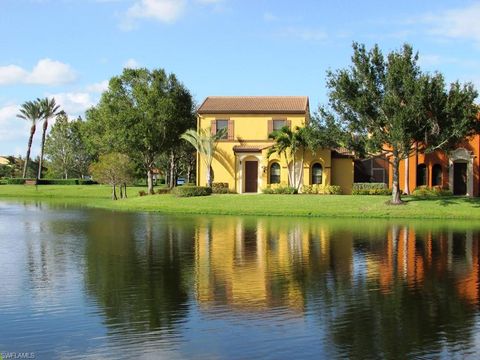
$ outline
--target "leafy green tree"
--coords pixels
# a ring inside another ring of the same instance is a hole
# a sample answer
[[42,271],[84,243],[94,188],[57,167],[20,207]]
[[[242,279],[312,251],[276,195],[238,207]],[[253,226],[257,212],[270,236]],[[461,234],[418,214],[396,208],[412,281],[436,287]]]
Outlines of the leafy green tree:
[[23,171],[23,178],[26,178],[27,171],[28,165],[30,158],[31,148],[33,140],[34,135],[36,131],[36,126],[38,122],[42,116],[41,108],[38,101],[27,101],[20,107],[20,113],[16,116],[22,119],[29,121],[31,125],[29,138],[27,148],[27,152],[24,164]]
[[101,155],[98,161],[90,166],[90,171],[95,181],[104,184],[108,184],[112,186],[112,200],[117,200],[116,185],[121,187],[125,184],[130,183],[133,179],[133,174],[134,170],[133,165],[130,159],[127,155],[118,153],[108,153],[110,154]]
[[226,129],[222,129],[215,134],[211,134],[211,128],[201,129],[198,132],[192,129],[186,131],[181,137],[181,138],[189,143],[196,149],[200,156],[205,166],[206,172],[206,180],[207,186],[211,187],[213,182],[212,175],[211,167],[217,147],[219,138],[220,139],[225,135]]
[[55,99],[43,98],[45,99],[36,99],[39,105],[41,110],[41,117],[43,121],[43,127],[41,147],[41,151],[39,160],[38,173],[37,178],[41,180],[42,174],[42,165],[44,156],[44,152],[46,137],[48,126],[49,120],[57,116],[60,112],[60,106],[56,104]]
[[353,133],[358,144],[364,144],[365,152],[374,154],[385,153],[391,154],[393,182],[392,187],[392,205],[401,203],[399,184],[399,162],[413,153],[415,141],[425,140],[427,148],[432,149],[447,143],[446,139],[453,135],[456,140],[462,138],[470,132],[474,118],[472,110],[476,93],[471,85],[462,86],[454,84],[447,93],[440,74],[433,75],[423,74],[417,64],[418,54],[414,53],[412,47],[406,44],[400,50],[391,52],[385,58],[377,45],[367,52],[364,45],[353,43],[352,67],[327,72],[327,86],[329,90],[329,104],[338,116],[338,120],[345,125],[348,130]]
[[94,149],[96,144],[100,144],[100,153],[114,151],[127,154],[137,163],[141,165],[147,176],[148,192],[153,194],[153,172],[156,166],[155,161],[159,155],[170,151],[178,141],[181,134],[195,125],[194,106],[190,92],[177,79],[173,74],[167,75],[163,69],[149,71],[145,69],[124,69],[122,75],[114,77],[110,80],[108,90],[103,93],[99,104],[87,112],[87,126],[86,133],[94,134],[88,145],[90,150]]
[[82,177],[87,174],[90,162],[90,158],[86,152],[81,135],[81,130],[82,120],[69,121],[67,115],[62,113],[57,116],[56,121],[46,139],[45,148],[45,152],[46,156],[49,161],[49,172],[56,177],[62,177],[66,179],[70,177]]

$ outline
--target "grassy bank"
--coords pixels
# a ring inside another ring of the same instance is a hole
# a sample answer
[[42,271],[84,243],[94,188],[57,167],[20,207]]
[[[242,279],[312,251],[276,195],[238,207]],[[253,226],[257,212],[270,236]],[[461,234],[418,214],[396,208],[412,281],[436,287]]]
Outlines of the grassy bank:
[[158,195],[139,197],[137,192],[145,188],[128,188],[130,198],[122,200],[114,201],[110,200],[111,190],[106,186],[62,186],[50,185],[42,186],[0,185],[0,199],[9,200],[39,200],[49,202],[56,202],[122,211],[143,211],[165,213],[250,215],[329,217],[383,218],[452,219],[480,220],[480,199],[476,198],[472,199],[459,197],[450,197],[421,200],[413,198],[406,198],[406,204],[399,206],[386,205],[389,196],[354,196],[282,195],[214,195],[206,197],[186,198],[178,198],[171,195]]

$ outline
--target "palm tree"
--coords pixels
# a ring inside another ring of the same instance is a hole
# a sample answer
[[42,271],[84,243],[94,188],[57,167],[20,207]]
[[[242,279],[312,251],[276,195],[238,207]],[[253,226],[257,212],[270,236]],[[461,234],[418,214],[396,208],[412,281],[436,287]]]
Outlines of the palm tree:
[[27,101],[21,106],[19,115],[17,113],[17,117],[28,121],[31,123],[30,134],[28,142],[26,158],[24,163],[23,176],[24,180],[26,177],[27,169],[34,135],[36,131],[36,126],[38,122],[42,116],[40,105],[38,101]]
[[207,169],[206,174],[206,181],[208,186],[211,187],[213,179],[212,178],[211,167],[218,143],[218,140],[222,138],[225,135],[226,129],[219,130],[216,134],[212,135],[211,132],[211,128],[201,129],[198,132],[192,129],[188,130],[183,134],[181,136],[182,139],[192,144],[197,151],[200,155]]
[[39,103],[41,110],[43,122],[43,128],[41,148],[41,152],[39,161],[38,174],[37,178],[39,179],[41,178],[43,157],[44,151],[45,141],[48,124],[49,119],[53,118],[60,113],[59,108],[61,106],[57,105],[54,98],[49,99],[48,97],[43,99],[37,99],[38,104]]
[[[266,157],[270,157],[273,153],[277,153],[280,158],[284,156],[287,166],[289,185],[299,190],[302,184],[303,176],[304,159],[305,151],[310,148],[309,139],[310,133],[310,129],[306,127],[296,127],[293,132],[288,126],[284,126],[279,130],[275,131],[269,135],[269,138],[274,140],[275,144],[270,148]],[[298,175],[296,167],[297,153],[300,153],[300,160],[299,164],[300,172]]]

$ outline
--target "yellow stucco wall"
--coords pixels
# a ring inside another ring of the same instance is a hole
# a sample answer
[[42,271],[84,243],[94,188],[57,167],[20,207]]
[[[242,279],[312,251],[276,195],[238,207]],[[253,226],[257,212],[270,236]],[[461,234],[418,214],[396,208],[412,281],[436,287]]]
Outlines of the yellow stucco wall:
[[354,176],[354,171],[353,160],[349,158],[333,158],[332,161],[332,177],[331,184],[340,186],[342,190],[342,194],[350,195],[352,193],[352,189]]
[[[233,140],[219,140],[217,150],[212,165],[214,182],[228,183],[231,191],[241,193],[245,192],[245,182],[242,177],[245,172],[245,162],[255,160],[259,162],[258,173],[258,192],[269,185],[270,173],[270,167],[273,162],[278,162],[281,167],[281,184],[289,185],[287,162],[283,156],[281,160],[277,154],[273,154],[268,159],[268,148],[275,143],[268,139],[268,121],[277,119],[288,120],[292,129],[304,126],[309,120],[303,115],[268,115],[262,114],[242,115],[213,115],[198,115],[198,128],[207,129],[211,127],[213,121],[222,119],[233,120],[234,132]],[[332,185],[332,161],[330,149],[322,149],[313,153],[308,151],[304,153],[303,179],[302,183],[309,186],[312,182],[311,166],[318,161],[323,167],[322,185]],[[347,182],[349,178],[353,183],[353,163],[350,158],[348,161],[339,162],[338,177],[339,185],[345,186],[345,193],[351,193],[352,184]],[[206,168],[202,160],[197,157],[197,185],[206,186]],[[243,153],[235,154],[233,148],[237,146],[262,148],[261,152]],[[301,155],[300,151],[296,156],[296,161],[300,161]],[[345,176],[339,175],[346,172]]]

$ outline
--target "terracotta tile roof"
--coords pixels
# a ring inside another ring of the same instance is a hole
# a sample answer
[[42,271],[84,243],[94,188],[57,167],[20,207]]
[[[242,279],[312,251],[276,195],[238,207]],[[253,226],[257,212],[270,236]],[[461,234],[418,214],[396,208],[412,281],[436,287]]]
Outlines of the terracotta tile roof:
[[337,158],[341,158],[345,157],[349,158],[354,157],[354,153],[346,148],[340,147],[341,148],[332,149],[332,157]]
[[307,114],[309,103],[308,97],[304,96],[211,96],[206,98],[198,110],[199,115],[207,113],[214,114],[221,114],[232,113],[237,114],[241,113],[292,114]]

